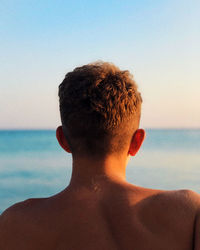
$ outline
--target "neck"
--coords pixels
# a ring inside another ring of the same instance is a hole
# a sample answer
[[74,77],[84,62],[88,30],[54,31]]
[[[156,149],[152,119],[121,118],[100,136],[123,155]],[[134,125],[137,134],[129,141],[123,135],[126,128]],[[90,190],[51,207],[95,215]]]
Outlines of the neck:
[[89,188],[95,183],[101,184],[110,183],[125,182],[125,173],[127,161],[127,156],[116,157],[112,156],[109,156],[103,159],[84,158],[78,158],[80,157],[73,158],[73,164],[72,175],[70,183],[71,188],[73,186],[85,187]]

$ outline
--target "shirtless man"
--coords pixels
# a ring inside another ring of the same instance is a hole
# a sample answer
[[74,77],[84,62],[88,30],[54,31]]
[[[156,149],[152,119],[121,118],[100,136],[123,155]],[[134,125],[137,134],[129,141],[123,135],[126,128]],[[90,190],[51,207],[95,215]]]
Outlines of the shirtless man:
[[51,197],[38,199],[30,199],[14,205],[6,210],[0,217],[0,250],[137,250],[200,250],[200,195],[192,191],[187,190],[173,191],[156,190],[139,187],[126,182],[125,175],[126,166],[129,156],[134,156],[140,148],[145,136],[145,131],[139,128],[140,113],[142,100],[136,84],[128,71],[121,71],[112,64],[104,63],[96,63],[77,68],[72,72],[68,73],[59,88],[60,107],[62,126],[58,127],[56,135],[61,146],[67,153],[72,153],[73,161],[73,169],[70,184],[65,190]]

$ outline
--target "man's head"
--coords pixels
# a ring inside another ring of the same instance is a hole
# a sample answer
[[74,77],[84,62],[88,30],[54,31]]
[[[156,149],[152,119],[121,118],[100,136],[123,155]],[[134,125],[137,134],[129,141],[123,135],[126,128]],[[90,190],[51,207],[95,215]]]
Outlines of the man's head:
[[139,125],[142,99],[140,94],[137,89],[137,85],[129,71],[122,71],[112,64],[108,63],[98,62],[99,63],[90,64],[79,67],[68,73],[59,87],[60,109],[62,125],[62,129],[70,150],[75,157],[77,155],[82,156],[105,157],[106,155],[113,154],[117,155],[124,151],[130,144],[133,136]]

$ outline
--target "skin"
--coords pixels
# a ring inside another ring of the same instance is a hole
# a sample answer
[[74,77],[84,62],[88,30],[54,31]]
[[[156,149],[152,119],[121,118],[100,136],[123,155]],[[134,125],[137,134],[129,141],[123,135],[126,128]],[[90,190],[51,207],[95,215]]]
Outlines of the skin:
[[[200,195],[190,190],[169,191],[148,189],[136,186],[126,182],[125,175],[126,165],[129,157],[135,155],[138,151],[145,137],[145,131],[139,128],[134,134],[130,144],[123,153],[116,155],[109,155],[101,159],[95,159],[92,157],[73,157],[73,166],[72,177],[69,186],[61,192],[49,198],[35,199],[30,199],[14,205],[6,210],[0,217],[0,250],[78,250],[82,249],[93,250],[152,250],[200,250]],[[70,149],[66,140],[63,134],[62,127],[57,128],[57,138],[60,144],[65,151],[70,153]]]

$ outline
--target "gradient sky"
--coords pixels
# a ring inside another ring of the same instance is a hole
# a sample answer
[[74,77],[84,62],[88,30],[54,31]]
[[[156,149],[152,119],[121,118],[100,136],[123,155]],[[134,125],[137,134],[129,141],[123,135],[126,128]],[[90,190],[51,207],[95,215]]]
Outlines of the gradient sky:
[[56,128],[60,123],[58,108],[57,88],[67,72],[77,66],[98,60],[111,61],[123,69],[129,69],[134,75],[144,100],[141,127],[163,127],[167,128],[178,127],[184,128],[189,127],[200,128],[200,14],[200,0],[194,0],[150,0],[103,0],[99,1],[87,0],[68,1],[64,0],[1,0],[0,13],[0,128]]

